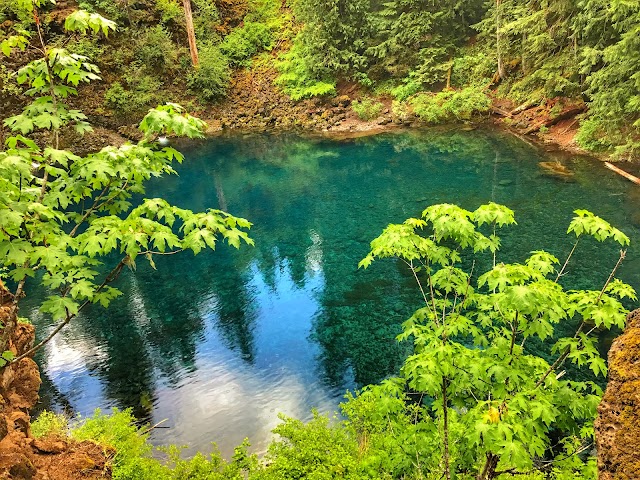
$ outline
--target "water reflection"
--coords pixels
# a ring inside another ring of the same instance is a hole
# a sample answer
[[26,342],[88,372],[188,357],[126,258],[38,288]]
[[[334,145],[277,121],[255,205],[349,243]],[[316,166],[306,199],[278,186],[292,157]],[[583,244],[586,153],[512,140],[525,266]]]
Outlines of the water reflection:
[[[307,419],[313,406],[323,411],[335,410],[345,390],[377,381],[397,372],[409,348],[395,340],[402,323],[419,305],[412,278],[402,263],[381,260],[365,271],[357,269],[358,262],[368,251],[370,241],[388,224],[419,214],[427,204],[451,201],[472,209],[489,199],[515,208],[520,226],[503,234],[504,252],[498,260],[521,260],[530,250],[544,248],[564,259],[571,246],[564,233],[575,208],[587,208],[621,226],[634,241],[620,275],[640,290],[638,243],[640,200],[633,186],[589,159],[578,157],[551,157],[511,137],[491,133],[429,130],[408,132],[340,142],[283,135],[222,138],[191,147],[177,177],[154,181],[146,196],[165,196],[174,204],[194,210],[221,207],[251,220],[256,247],[236,251],[221,244],[217,251],[159,258],[156,272],[140,261],[136,272],[123,273],[118,284],[125,294],[107,312],[97,308],[87,311],[62,332],[38,357],[44,376],[43,397],[56,408],[70,408],[85,415],[97,407],[131,407],[140,419],[155,422],[168,417],[167,429],[154,430],[155,442],[188,443],[194,449],[206,449],[210,441],[217,441],[225,455],[246,436],[261,450],[280,412]],[[579,288],[600,288],[618,254],[615,247],[581,241],[581,264],[574,264],[564,280]],[[537,165],[542,160],[560,161],[574,172],[571,182],[546,175]],[[44,336],[50,324],[32,309],[30,315]]]
[[172,386],[160,386],[154,413],[154,418],[171,418],[170,429],[158,431],[153,438],[160,443],[166,443],[187,436],[196,447],[215,439],[224,439],[223,453],[231,454],[230,447],[248,436],[258,451],[264,448],[280,412],[301,418],[308,418],[311,404],[326,412],[335,408],[335,396],[342,391],[328,391],[318,379],[316,361],[318,346],[308,341],[313,318],[318,314],[320,307],[316,296],[324,287],[321,242],[316,233],[311,235],[312,244],[307,251],[307,267],[302,288],[294,280],[290,262],[274,250],[272,254],[274,267],[267,275],[263,275],[256,261],[249,266],[245,283],[238,299],[250,299],[251,321],[248,325],[242,321],[232,329],[223,319],[225,312],[220,295],[212,296],[199,307],[204,325],[203,337],[198,346],[196,367],[188,378]]

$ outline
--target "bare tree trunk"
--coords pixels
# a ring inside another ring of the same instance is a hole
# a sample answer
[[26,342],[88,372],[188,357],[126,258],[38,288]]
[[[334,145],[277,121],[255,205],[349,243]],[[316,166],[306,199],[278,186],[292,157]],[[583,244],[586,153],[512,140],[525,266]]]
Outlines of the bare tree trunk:
[[504,65],[501,48],[501,15],[502,11],[501,6],[502,4],[502,0],[496,0],[496,48],[498,68],[498,74],[500,79],[504,79],[506,75]]
[[191,57],[193,66],[197,67],[199,63],[198,52],[197,48],[191,8],[191,0],[183,0],[184,11],[185,11],[186,26],[189,44]]
[[486,458],[485,464],[481,472],[477,475],[476,480],[491,480],[496,477],[496,469],[499,459],[498,455],[487,453]]
[[525,32],[522,37],[522,42],[521,46],[522,54],[521,56],[522,60],[522,74],[525,75],[527,74],[526,63],[526,53],[525,55],[526,49],[526,43],[527,37]]
[[443,424],[444,461],[444,475],[446,480],[451,480],[450,467],[449,440],[448,412],[448,401],[447,392],[448,384],[448,380],[445,376],[442,383],[443,419]]

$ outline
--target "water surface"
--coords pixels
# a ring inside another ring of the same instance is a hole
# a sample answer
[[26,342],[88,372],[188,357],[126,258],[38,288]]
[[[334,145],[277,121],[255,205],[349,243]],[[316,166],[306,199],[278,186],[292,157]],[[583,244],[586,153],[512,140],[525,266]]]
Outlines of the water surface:
[[[94,307],[75,320],[38,357],[44,381],[41,393],[45,404],[87,415],[97,407],[131,408],[140,419],[155,423],[167,417],[166,428],[153,430],[154,442],[188,444],[193,449],[205,449],[215,440],[226,456],[247,436],[258,451],[263,449],[280,412],[307,420],[313,407],[323,412],[335,411],[346,390],[377,381],[398,371],[408,347],[394,341],[402,323],[421,303],[407,270],[397,260],[377,261],[366,271],[356,269],[358,262],[368,251],[369,242],[389,223],[418,215],[428,204],[450,202],[472,209],[491,199],[515,209],[519,225],[503,233],[504,260],[521,260],[532,249],[546,249],[563,259],[572,246],[565,232],[574,208],[587,208],[622,228],[637,244],[640,239],[640,189],[590,158],[550,155],[509,136],[483,131],[428,130],[393,133],[354,140],[335,141],[286,135],[234,135],[187,146],[185,163],[177,168],[179,175],[151,182],[147,196],[163,196],[178,206],[195,210],[221,208],[255,223],[250,233],[257,246],[236,251],[226,246],[193,257],[190,253],[157,259],[157,272],[140,260],[136,271],[123,273],[118,283],[125,294],[106,311]],[[616,247],[584,242],[565,282],[575,287],[600,289],[618,255]],[[640,285],[640,256],[634,244],[619,274],[638,289]],[[575,173],[570,181],[550,175],[538,165],[542,161],[559,161]],[[30,313],[42,337],[50,327],[50,322],[32,309]]]

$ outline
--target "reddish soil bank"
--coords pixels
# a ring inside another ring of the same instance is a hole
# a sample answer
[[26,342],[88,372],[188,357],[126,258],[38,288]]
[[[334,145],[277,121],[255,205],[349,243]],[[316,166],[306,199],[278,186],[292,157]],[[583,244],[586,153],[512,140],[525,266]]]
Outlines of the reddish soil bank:
[[[38,392],[41,381],[37,364],[30,358],[24,358],[18,362],[9,365],[0,372],[0,478],[14,480],[74,480],[107,479],[111,478],[110,462],[113,452],[109,449],[88,441],[79,442],[51,436],[37,440],[32,437],[29,411],[38,402]],[[28,350],[33,344],[36,332],[31,324],[18,323],[16,330],[9,340],[9,349],[17,356]],[[17,312],[11,295],[0,281],[0,322],[5,325],[8,320],[15,317]]]

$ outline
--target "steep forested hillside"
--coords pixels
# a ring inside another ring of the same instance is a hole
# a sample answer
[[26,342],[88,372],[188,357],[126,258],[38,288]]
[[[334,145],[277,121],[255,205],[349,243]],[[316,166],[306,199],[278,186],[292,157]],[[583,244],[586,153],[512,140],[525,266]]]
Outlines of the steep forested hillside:
[[578,140],[583,147],[593,150],[615,146],[620,156],[638,152],[638,120],[640,116],[640,3],[633,1],[541,1],[521,0],[471,1],[449,0],[438,2],[407,0],[384,2],[372,0],[335,1],[299,0],[293,6],[296,17],[304,26],[294,39],[292,48],[283,67],[285,88],[294,96],[303,96],[328,91],[337,79],[350,78],[378,92],[388,92],[401,102],[422,91],[438,91],[444,88],[472,88],[500,97],[504,97],[526,107],[560,97],[587,102],[589,111],[580,129]]
[[[179,100],[195,111],[223,102],[238,71],[247,69],[272,82],[294,101],[314,97],[331,97],[347,89],[359,99],[354,109],[362,119],[382,112],[379,97],[394,102],[390,113],[396,116],[410,110],[429,123],[468,118],[472,113],[489,111],[489,96],[508,125],[521,120],[510,115],[535,108],[548,122],[530,122],[525,130],[532,132],[553,123],[554,118],[582,113],[576,142],[583,148],[595,151],[614,151],[619,158],[636,157],[640,151],[640,4],[633,0],[542,1],[538,0],[445,0],[437,3],[427,0],[288,0],[191,0],[200,64],[194,69],[189,54],[183,5],[179,0],[87,0],[77,3],[68,1],[49,7],[50,14],[45,21],[50,34],[58,34],[67,9],[78,7],[100,13],[118,23],[119,31],[112,39],[59,38],[69,48],[98,62],[105,81],[86,98],[97,115],[112,119],[113,126],[136,122],[148,107],[169,100]],[[0,38],[6,38],[17,30],[32,28],[32,18],[21,18],[14,0],[1,0],[0,5]],[[11,63],[2,63],[2,96],[17,94]],[[264,125],[276,123],[268,117]]]

